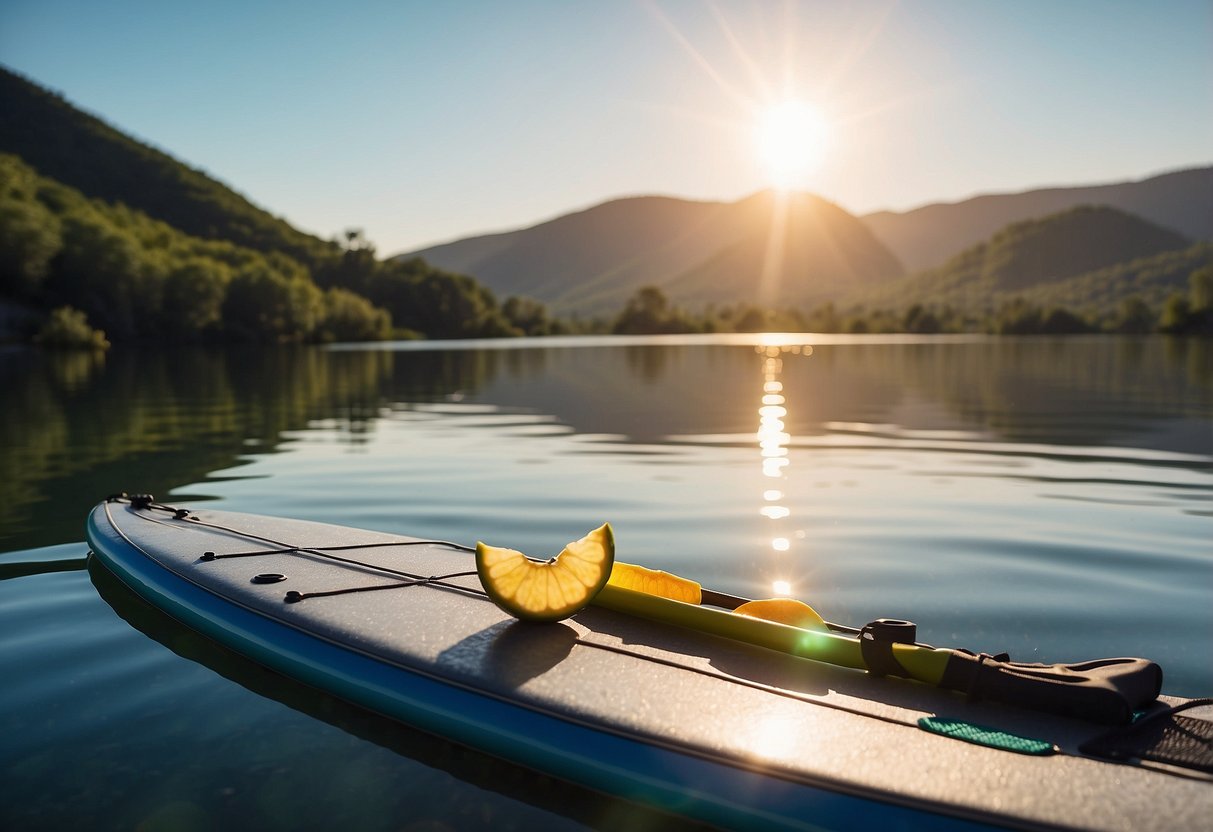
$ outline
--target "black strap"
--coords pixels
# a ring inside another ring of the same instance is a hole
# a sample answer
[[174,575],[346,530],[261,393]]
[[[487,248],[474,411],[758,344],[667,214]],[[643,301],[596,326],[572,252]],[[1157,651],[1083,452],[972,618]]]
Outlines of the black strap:
[[1203,698],[1168,707],[1145,715],[1129,726],[1120,727],[1082,744],[1079,749],[1083,753],[1117,761],[1148,760],[1213,774],[1213,721],[1177,715],[1182,711],[1213,705],[1213,699]]

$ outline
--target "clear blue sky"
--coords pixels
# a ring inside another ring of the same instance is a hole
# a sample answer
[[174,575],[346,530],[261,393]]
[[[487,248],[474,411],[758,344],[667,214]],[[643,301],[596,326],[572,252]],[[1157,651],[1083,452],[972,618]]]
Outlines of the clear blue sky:
[[123,129],[206,171],[305,230],[326,236],[361,226],[385,255],[476,232],[518,227],[621,195],[659,193],[702,199],[737,199],[769,184],[755,148],[754,125],[769,104],[791,96],[815,106],[828,128],[819,166],[802,184],[857,214],[1036,186],[1122,180],[1213,161],[1213,2],[907,0],[900,3],[625,0],[549,2],[174,2],[3,0],[0,4],[0,61]]

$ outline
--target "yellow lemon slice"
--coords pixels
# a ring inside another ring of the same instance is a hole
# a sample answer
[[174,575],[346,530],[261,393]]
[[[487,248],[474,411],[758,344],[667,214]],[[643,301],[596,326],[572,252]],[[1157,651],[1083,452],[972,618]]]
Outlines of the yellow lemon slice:
[[828,629],[822,617],[810,606],[799,600],[783,598],[750,601],[737,607],[733,612],[801,628],[826,631]]
[[700,604],[702,599],[701,587],[697,582],[662,571],[631,564],[616,562],[610,574],[609,581],[610,585],[668,598],[693,604]]
[[487,594],[501,608],[519,619],[535,621],[557,621],[572,615],[587,605],[608,581],[614,561],[614,537],[610,524],[605,524],[576,542],[570,543],[557,556],[546,562],[532,561],[519,551],[478,543],[476,549],[476,563],[478,575]]

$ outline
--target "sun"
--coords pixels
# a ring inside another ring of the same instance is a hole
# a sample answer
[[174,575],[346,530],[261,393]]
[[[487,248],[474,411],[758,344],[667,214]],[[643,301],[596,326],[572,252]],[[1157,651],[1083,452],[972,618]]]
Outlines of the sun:
[[827,125],[818,111],[810,105],[800,100],[786,100],[768,108],[761,116],[755,130],[757,148],[771,185],[780,189],[790,189],[802,185],[806,177],[821,163],[827,141]]

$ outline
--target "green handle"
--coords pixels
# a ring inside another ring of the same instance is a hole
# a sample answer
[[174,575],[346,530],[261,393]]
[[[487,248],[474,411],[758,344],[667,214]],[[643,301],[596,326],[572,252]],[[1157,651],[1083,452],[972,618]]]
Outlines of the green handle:
[[[607,584],[594,598],[592,604],[624,613],[740,641],[795,656],[849,668],[866,669],[858,639],[838,633],[809,630],[753,617],[691,604]],[[938,686],[952,651],[904,644],[893,644],[894,656],[912,679]]]

